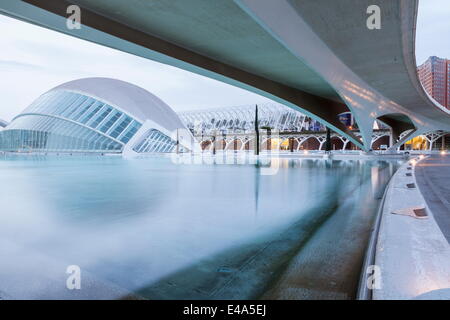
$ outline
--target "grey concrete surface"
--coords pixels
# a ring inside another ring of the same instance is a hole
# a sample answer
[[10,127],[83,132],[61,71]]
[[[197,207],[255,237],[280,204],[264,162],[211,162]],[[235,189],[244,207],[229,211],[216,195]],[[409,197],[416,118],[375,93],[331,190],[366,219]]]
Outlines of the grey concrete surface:
[[[375,265],[379,267],[381,279],[381,286],[373,291],[373,299],[378,300],[403,299],[445,299],[449,299],[446,289],[450,288],[450,245],[438,226],[434,217],[434,213],[424,200],[419,188],[408,189],[405,184],[417,183],[415,176],[416,166],[411,170],[407,170],[409,161],[399,169],[393,177],[386,195],[376,250]],[[420,219],[407,215],[391,214],[395,211],[418,206],[427,208],[428,218]],[[413,172],[412,176],[404,175],[408,172]],[[440,290],[438,295],[433,294],[436,290]],[[422,159],[424,166],[428,163]]]
[[449,243],[450,243],[450,155],[434,155],[420,162],[416,167],[416,179],[421,192],[427,204],[433,213],[435,219],[439,227]]

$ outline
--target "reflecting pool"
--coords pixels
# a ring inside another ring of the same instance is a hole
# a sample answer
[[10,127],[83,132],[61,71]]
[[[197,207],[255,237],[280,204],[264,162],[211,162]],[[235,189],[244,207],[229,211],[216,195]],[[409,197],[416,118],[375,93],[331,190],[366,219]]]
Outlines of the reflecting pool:
[[[361,234],[354,242],[360,243],[357,260],[352,259],[353,269],[359,263],[372,221],[386,184],[401,162],[395,161],[382,161],[303,159],[276,158],[254,163],[224,164],[211,157],[208,161],[181,161],[168,157],[151,157],[143,159],[123,159],[118,157],[22,156],[1,156],[0,161],[0,299],[73,298],[102,299],[118,298],[182,299],[257,298],[272,290],[269,285],[286,271],[290,263],[312,239],[316,243],[313,256],[320,258],[321,247],[330,250],[330,244],[322,245],[322,241],[348,232]],[[79,266],[81,289],[68,290],[71,273],[66,273],[68,266]],[[319,240],[314,240],[321,229],[334,215],[336,230],[322,233]]]

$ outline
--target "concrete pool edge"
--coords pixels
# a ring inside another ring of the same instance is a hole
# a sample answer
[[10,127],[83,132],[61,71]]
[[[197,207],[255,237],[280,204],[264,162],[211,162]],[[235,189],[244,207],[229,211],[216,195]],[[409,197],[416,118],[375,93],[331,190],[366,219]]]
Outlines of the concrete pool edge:
[[376,247],[378,239],[378,235],[380,228],[382,216],[383,209],[385,202],[387,192],[390,187],[395,174],[395,173],[390,179],[386,186],[375,217],[372,228],[370,237],[367,246],[361,270],[360,279],[358,285],[356,299],[359,300],[371,300],[373,295],[372,294],[372,290],[368,289],[367,282],[369,279],[369,275],[366,271],[370,265],[374,264],[376,252]]
[[[386,190],[382,205],[380,227],[377,237],[374,262],[376,272],[372,274],[374,266],[369,273],[373,276],[378,272],[379,278],[379,287],[371,290],[372,299],[377,300],[408,299],[414,299],[424,294],[428,298],[450,299],[450,295],[441,289],[450,288],[450,246],[438,226],[431,211],[417,186],[414,164],[422,159],[414,158],[401,166],[393,176]],[[392,214],[393,211],[402,210],[414,207],[423,207],[428,214],[427,218],[422,219],[408,215]],[[365,281],[360,282],[360,292],[366,284],[368,279],[366,273]],[[410,189],[406,185],[413,182],[416,187]],[[365,299],[371,299],[369,295],[359,297]],[[433,291],[440,292],[433,296]],[[367,267],[362,272],[367,273]],[[412,173],[409,177],[408,173]]]

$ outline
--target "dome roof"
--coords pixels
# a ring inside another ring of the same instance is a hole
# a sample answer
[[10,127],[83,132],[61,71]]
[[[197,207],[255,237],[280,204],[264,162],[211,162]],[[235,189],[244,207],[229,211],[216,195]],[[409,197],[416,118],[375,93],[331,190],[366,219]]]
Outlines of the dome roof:
[[85,78],[71,81],[60,85],[48,91],[60,90],[77,92],[104,102],[120,109],[128,113],[135,118],[143,122],[148,119],[152,120],[168,130],[172,131],[181,128],[185,127],[177,115],[169,106],[156,96],[144,89],[127,82],[110,78],[95,77],[91,78]]

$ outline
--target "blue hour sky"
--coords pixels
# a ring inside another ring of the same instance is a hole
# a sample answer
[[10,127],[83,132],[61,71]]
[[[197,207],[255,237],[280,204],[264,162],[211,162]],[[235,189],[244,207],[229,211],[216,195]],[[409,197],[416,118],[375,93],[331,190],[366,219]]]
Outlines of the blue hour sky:
[[[78,39],[0,15],[0,28],[1,32],[0,45],[0,94],[2,98],[0,108],[0,119],[9,120],[20,112],[42,93],[64,82],[80,78],[99,76],[116,78],[133,83],[146,89],[161,98],[176,111],[204,108],[260,103],[269,100],[265,98],[244,90],[182,70]],[[421,63],[431,55],[450,58],[450,41],[448,41],[450,30],[450,0],[445,0],[420,0],[417,30],[416,50],[417,64]]]

